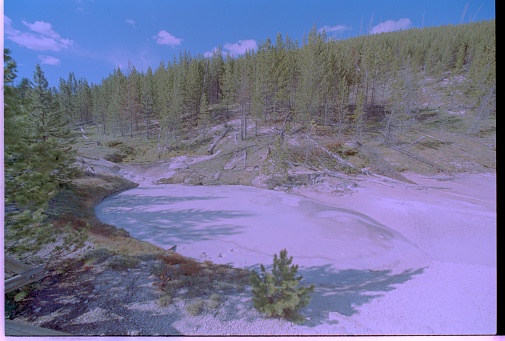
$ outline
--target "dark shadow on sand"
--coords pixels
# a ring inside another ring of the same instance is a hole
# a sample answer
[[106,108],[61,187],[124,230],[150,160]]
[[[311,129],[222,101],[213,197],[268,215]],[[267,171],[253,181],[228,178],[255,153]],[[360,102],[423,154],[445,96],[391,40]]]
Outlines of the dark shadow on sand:
[[393,273],[392,270],[362,270],[352,269],[337,271],[333,270],[329,265],[300,268],[299,272],[303,277],[302,284],[315,284],[315,290],[312,294],[312,299],[308,306],[301,311],[302,315],[311,317],[305,324],[309,326],[316,326],[324,323],[333,324],[338,323],[338,318],[335,319],[336,314],[330,319],[329,313],[336,313],[344,316],[349,317],[359,312],[358,308],[374,299],[382,296],[387,292],[395,290],[397,286],[410,280],[416,275],[420,275],[424,272],[424,268],[414,269],[408,269],[398,273]]
[[226,219],[235,219],[235,218],[252,216],[253,214],[239,211],[217,210],[189,209],[168,209],[159,211],[150,211],[149,207],[154,203],[147,203],[143,205],[132,206],[132,202],[124,203],[108,207],[106,213],[97,209],[97,216],[104,222],[126,230],[135,238],[148,241],[157,245],[162,246],[174,244],[185,241],[196,241],[207,240],[219,237],[232,235],[241,233],[244,227],[237,225],[226,223]]
[[[361,306],[394,290],[400,285],[423,273],[425,268],[413,269],[408,269],[398,273],[394,273],[390,270],[362,270],[352,269],[336,271],[329,265],[300,268],[298,273],[303,276],[302,285],[315,284],[315,291],[311,294],[312,298],[309,305],[299,311],[301,315],[307,318],[301,325],[312,327],[324,324],[338,324],[338,315],[349,317],[359,312]],[[254,310],[241,316],[236,316],[236,308],[237,302],[244,304],[236,299],[232,300],[233,304],[226,305],[220,319],[224,321],[238,320],[240,319],[250,322],[263,318],[263,316],[252,308],[252,298],[247,304]],[[258,271],[259,264],[249,267],[249,269]],[[267,272],[272,270],[267,267]]]

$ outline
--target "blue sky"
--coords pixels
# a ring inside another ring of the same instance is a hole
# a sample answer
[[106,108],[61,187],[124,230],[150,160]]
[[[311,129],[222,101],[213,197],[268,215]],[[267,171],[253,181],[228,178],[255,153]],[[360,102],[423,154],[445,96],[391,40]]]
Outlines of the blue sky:
[[234,55],[240,55],[247,49],[254,49],[268,38],[274,41],[278,33],[300,42],[315,24],[318,29],[325,28],[328,34],[338,39],[344,39],[365,34],[424,27],[474,22],[495,18],[495,2],[489,0],[253,0],[35,0],[3,0],[3,41],[18,65],[18,82],[23,76],[32,79],[36,64],[40,64],[51,86],[58,86],[60,77],[67,79],[69,72],[74,72],[76,78],[85,78],[90,83],[99,83],[117,67],[126,68],[129,60],[139,71],[145,71],[149,65],[154,71],[162,61],[166,63],[185,49],[194,55],[208,55],[218,46]]

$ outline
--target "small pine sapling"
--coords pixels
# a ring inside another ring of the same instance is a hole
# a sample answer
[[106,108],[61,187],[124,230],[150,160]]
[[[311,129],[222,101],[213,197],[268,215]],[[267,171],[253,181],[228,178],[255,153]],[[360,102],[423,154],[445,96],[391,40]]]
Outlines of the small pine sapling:
[[280,258],[275,253],[272,272],[268,273],[262,263],[261,266],[261,277],[255,270],[251,274],[251,280],[254,306],[259,311],[266,314],[267,317],[282,317],[297,322],[301,322],[305,319],[296,311],[301,308],[305,307],[310,301],[309,293],[314,292],[314,285],[306,286],[298,286],[303,276],[297,276],[298,265],[291,265],[293,257],[288,258],[286,248],[280,251]]

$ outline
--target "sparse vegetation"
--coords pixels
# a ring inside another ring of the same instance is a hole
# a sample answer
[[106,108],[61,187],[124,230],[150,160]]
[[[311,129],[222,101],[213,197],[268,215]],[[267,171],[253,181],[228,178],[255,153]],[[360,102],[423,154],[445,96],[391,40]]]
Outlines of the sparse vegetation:
[[210,262],[199,263],[195,260],[176,253],[165,254],[160,256],[158,261],[151,268],[151,273],[158,279],[156,283],[161,292],[162,297],[166,295],[182,299],[189,300],[199,297],[208,296],[211,300],[206,304],[211,307],[215,307],[219,306],[222,297],[228,295],[232,295],[243,292],[244,288],[248,283],[249,271],[242,269],[237,269],[226,265],[214,264]]

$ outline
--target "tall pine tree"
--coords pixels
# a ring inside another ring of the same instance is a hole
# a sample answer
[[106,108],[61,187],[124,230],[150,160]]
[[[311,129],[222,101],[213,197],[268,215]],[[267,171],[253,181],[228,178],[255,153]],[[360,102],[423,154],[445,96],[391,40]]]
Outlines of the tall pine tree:
[[5,251],[12,254],[22,254],[29,251],[33,254],[37,252],[44,246],[56,240],[57,236],[54,229],[48,221],[48,203],[67,182],[71,173],[73,158],[68,130],[65,122],[61,120],[61,112],[56,104],[56,100],[40,67],[37,65],[34,75],[34,85],[30,91],[32,99],[29,105],[21,105],[20,97],[12,83],[15,78],[15,63],[11,57],[9,50],[4,50],[4,126],[5,130],[4,141],[5,201]]

